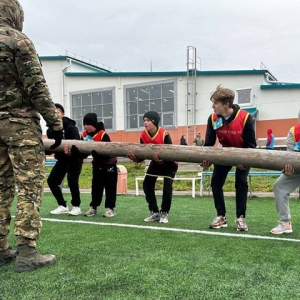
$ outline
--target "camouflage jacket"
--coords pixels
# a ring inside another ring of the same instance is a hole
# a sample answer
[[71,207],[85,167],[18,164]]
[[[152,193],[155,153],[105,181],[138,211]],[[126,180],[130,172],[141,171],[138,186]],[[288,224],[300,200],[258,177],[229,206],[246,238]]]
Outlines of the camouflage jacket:
[[17,0],[1,0],[0,3],[0,118],[17,117],[39,118],[39,114],[43,117],[48,127],[52,127],[56,130],[62,129],[62,123],[58,116],[47,85],[42,70],[41,65],[33,44],[27,36],[21,32],[24,19],[22,7]]

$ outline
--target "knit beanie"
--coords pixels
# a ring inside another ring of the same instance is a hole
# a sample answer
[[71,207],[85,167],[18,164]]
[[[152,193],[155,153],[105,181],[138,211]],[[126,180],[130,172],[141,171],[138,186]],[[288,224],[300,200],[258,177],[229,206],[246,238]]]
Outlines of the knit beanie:
[[96,128],[97,128],[97,123],[98,123],[97,119],[97,115],[94,113],[88,113],[84,116],[83,121],[83,125],[91,125]]
[[155,111],[149,111],[144,114],[143,119],[146,118],[148,118],[157,128],[158,126],[160,121],[160,117],[158,113]]
[[56,108],[58,108],[63,112],[61,113],[65,113],[64,107],[60,104],[58,103],[56,103],[54,104]]

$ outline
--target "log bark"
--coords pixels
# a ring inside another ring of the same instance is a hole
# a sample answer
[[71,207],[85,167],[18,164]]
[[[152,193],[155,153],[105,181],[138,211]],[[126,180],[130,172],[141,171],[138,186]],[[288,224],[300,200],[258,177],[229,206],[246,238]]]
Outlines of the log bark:
[[47,151],[59,152],[63,152],[63,145],[67,144],[70,146],[75,145],[83,154],[90,154],[93,149],[100,154],[121,157],[127,157],[129,149],[140,159],[152,159],[154,153],[157,153],[162,160],[172,161],[201,163],[204,159],[214,164],[229,166],[235,166],[239,164],[244,166],[272,170],[282,170],[287,163],[291,164],[294,168],[296,173],[300,173],[300,153],[287,151],[283,151],[259,149],[239,148],[207,147],[203,147],[172,145],[158,145],[150,144],[128,143],[113,142],[109,143],[103,142],[92,142],[73,140],[63,140],[62,144],[54,150],[50,150],[50,146],[54,143],[54,140],[44,139],[44,146]]

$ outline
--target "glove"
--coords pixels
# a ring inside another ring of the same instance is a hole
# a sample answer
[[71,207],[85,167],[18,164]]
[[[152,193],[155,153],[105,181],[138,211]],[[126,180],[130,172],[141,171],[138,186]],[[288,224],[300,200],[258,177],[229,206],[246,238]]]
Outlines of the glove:
[[100,155],[94,150],[92,150],[91,153],[92,157],[96,160],[100,158],[99,157]]
[[59,130],[57,131],[53,131],[52,133],[52,137],[55,141],[55,143],[49,147],[51,148],[49,149],[54,149],[58,147],[58,145],[59,147],[63,138],[63,130]]
[[79,147],[77,147],[74,145],[72,145],[71,150],[72,156],[75,157],[80,157],[80,152],[78,148]]

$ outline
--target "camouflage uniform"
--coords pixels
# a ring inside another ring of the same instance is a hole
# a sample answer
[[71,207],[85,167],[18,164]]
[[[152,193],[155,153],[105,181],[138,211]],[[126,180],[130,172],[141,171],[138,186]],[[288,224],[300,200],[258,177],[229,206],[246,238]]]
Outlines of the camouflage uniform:
[[11,214],[11,207],[16,188],[18,190],[17,203],[17,209],[15,219],[15,234],[17,238],[17,245],[27,245],[34,248],[42,227],[39,209],[43,196],[44,170],[45,158],[39,114],[44,118],[48,127],[58,131],[62,129],[62,123],[57,114],[44,78],[40,63],[33,44],[22,32],[24,17],[22,8],[17,0],[0,0],[0,252],[8,248],[7,236],[10,228]]

